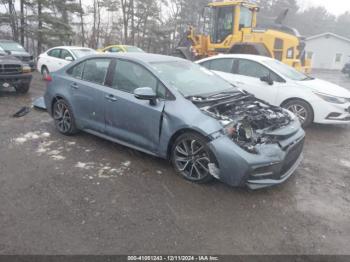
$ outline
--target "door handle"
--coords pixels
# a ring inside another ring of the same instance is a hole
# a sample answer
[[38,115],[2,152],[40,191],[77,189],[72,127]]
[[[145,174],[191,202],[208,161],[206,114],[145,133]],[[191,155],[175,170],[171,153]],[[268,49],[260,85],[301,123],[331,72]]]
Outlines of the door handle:
[[106,95],[105,98],[110,101],[113,102],[117,101],[117,98],[113,95]]
[[75,89],[79,89],[79,87],[77,83],[73,83],[69,86],[71,86],[71,88]]

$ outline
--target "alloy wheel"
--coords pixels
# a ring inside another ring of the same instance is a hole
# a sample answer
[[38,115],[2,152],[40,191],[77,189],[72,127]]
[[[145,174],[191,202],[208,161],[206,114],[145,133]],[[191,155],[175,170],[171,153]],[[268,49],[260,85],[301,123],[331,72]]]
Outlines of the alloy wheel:
[[303,124],[305,122],[308,117],[308,113],[306,109],[302,106],[298,104],[292,104],[287,107],[287,110],[291,111],[293,113],[298,117],[300,122]]
[[209,170],[208,166],[210,162],[209,155],[205,145],[203,145],[200,141],[193,139],[183,139],[176,145],[174,153],[174,162],[178,171],[182,173],[187,179],[194,181],[199,181],[205,179],[209,174]]
[[70,112],[68,107],[64,102],[60,101],[59,101],[55,104],[54,109],[53,117],[55,121],[57,127],[61,133],[66,133],[70,132],[72,124],[72,120]]

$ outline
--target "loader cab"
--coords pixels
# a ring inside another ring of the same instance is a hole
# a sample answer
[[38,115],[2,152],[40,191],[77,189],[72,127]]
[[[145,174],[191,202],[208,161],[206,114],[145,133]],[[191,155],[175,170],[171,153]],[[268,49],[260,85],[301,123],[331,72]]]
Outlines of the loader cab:
[[238,36],[242,30],[249,31],[256,26],[256,16],[259,9],[255,6],[241,1],[226,1],[224,2],[216,2],[209,4],[205,13],[209,17],[204,21],[209,21],[210,25],[209,26],[210,42],[213,44],[219,44],[224,42],[229,36],[238,37]]

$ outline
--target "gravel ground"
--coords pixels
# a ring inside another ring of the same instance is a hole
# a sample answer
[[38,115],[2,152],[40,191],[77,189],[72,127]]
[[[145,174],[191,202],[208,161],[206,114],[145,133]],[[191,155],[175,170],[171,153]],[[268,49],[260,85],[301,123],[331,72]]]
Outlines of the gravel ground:
[[[37,74],[27,95],[20,96],[6,90],[0,92],[0,254],[166,254],[209,254],[350,254],[350,126],[327,126],[315,125],[307,130],[304,161],[294,176],[281,186],[259,191],[231,188],[219,182],[203,185],[192,184],[177,176],[167,162],[84,133],[71,137],[64,137],[57,132],[50,117],[44,112],[33,109],[27,116],[17,119],[11,117],[20,107],[31,104],[33,99],[43,94],[45,86]],[[315,72],[315,76],[334,82],[350,89],[350,80],[338,72]]]

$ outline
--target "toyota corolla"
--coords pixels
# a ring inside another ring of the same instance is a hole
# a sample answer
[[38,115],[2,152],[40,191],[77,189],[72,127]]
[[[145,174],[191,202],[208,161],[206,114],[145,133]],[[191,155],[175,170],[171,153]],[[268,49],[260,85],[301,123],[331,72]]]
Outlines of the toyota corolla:
[[124,145],[171,161],[176,171],[186,179],[195,182],[201,183],[209,181],[214,177],[232,186],[247,186],[253,189],[261,188],[282,183],[294,173],[301,161],[304,139],[304,132],[297,118],[287,110],[271,105],[235,87],[205,68],[188,61],[178,58],[158,55],[138,53],[94,55],[78,60],[47,77],[48,85],[45,97],[45,103],[58,131],[65,135],[72,135],[81,130]]

